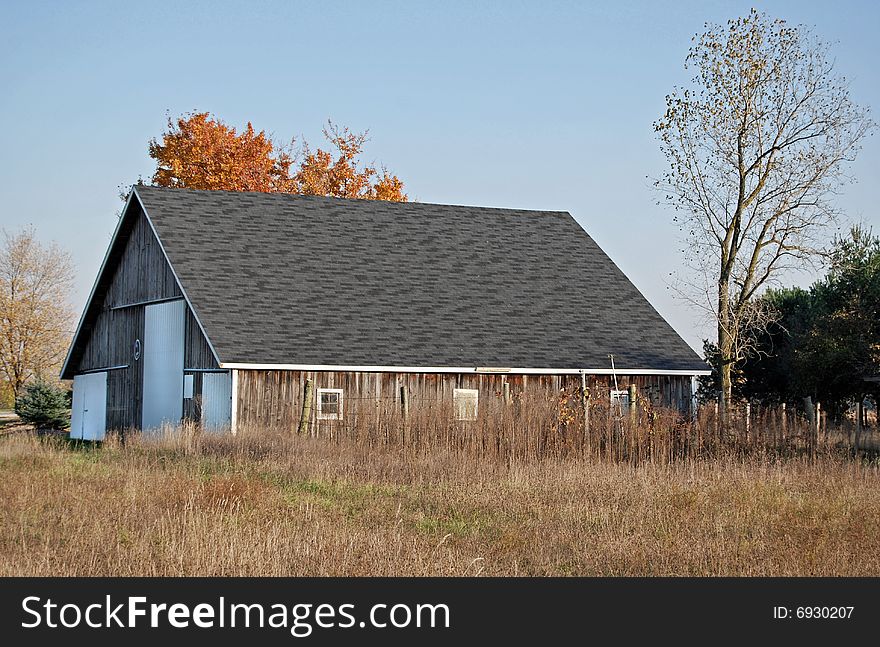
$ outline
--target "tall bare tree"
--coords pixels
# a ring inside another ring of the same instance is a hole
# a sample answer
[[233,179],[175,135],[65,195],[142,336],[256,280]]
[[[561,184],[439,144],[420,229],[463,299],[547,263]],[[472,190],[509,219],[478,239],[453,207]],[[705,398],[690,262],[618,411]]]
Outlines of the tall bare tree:
[[69,254],[54,244],[44,245],[37,240],[34,229],[30,227],[13,234],[3,231],[3,243],[0,249],[0,376],[10,384],[16,397],[20,395],[25,384],[32,379],[51,379],[56,378],[73,333],[74,313],[68,302],[73,282],[73,266]]
[[706,24],[706,32],[695,36],[684,66],[696,72],[688,87],[676,87],[666,98],[666,114],[653,125],[670,167],[655,184],[678,213],[676,218],[686,239],[687,259],[706,283],[698,288],[706,299],[704,305],[716,321],[721,364],[723,411],[731,398],[731,370],[750,350],[746,330],[755,330],[768,314],[754,297],[782,271],[802,264],[815,254],[836,214],[832,201],[836,190],[848,179],[847,163],[853,160],[865,135],[874,127],[867,109],[851,101],[846,80],[836,73],[828,46],[803,26],[793,26],[753,10],[750,14],[721,25]]

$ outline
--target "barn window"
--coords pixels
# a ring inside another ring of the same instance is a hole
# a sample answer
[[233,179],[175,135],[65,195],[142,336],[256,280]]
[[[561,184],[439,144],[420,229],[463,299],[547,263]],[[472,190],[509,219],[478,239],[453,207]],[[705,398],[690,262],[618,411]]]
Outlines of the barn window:
[[453,400],[456,420],[476,420],[478,409],[478,389],[454,389],[453,394]]
[[191,374],[184,374],[183,395],[184,399],[192,399],[194,396],[194,376]]
[[327,389],[319,388],[317,391],[317,418],[320,420],[341,420],[343,417],[343,389]]
[[629,393],[627,390],[617,390],[611,389],[611,404],[614,409],[622,414],[623,412],[628,411],[630,406]]

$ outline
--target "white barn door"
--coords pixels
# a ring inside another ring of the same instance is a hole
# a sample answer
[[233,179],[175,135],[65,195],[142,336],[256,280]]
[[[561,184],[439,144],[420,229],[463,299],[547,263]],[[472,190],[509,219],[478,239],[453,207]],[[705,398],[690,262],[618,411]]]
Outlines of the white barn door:
[[202,377],[202,389],[201,422],[203,429],[211,431],[229,430],[231,423],[231,375],[228,371],[221,373],[204,373]]
[[185,324],[185,303],[182,299],[158,304],[148,305],[145,309],[145,324],[143,348],[143,405],[142,426],[144,430],[159,428],[163,423],[178,424],[182,418],[183,395],[183,375]]
[[107,372],[98,372],[74,376],[72,411],[71,415],[70,438],[82,440],[104,440],[106,427]]

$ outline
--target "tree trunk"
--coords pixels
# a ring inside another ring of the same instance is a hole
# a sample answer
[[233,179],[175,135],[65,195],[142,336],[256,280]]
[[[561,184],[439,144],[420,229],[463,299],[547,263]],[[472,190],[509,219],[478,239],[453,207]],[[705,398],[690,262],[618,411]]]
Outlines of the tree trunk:
[[307,434],[309,430],[309,424],[311,420],[311,410],[313,395],[313,380],[309,378],[305,380],[301,415],[298,427],[298,434],[303,435]]
[[735,341],[733,337],[731,323],[731,316],[729,304],[729,281],[723,277],[719,280],[718,291],[718,326],[717,330],[718,338],[720,381],[720,413],[722,422],[726,425],[732,396],[732,372],[734,361],[734,352]]

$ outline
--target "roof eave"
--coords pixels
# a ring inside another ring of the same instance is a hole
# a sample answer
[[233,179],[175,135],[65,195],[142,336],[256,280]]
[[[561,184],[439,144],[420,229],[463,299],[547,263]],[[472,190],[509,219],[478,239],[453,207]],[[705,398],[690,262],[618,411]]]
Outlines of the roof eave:
[[595,375],[628,375],[683,376],[702,376],[712,374],[710,369],[675,369],[629,368],[623,367],[614,369],[604,368],[551,368],[510,367],[414,366],[346,365],[322,365],[225,362],[220,364],[220,368],[239,370],[288,370],[330,372],[371,372],[394,373],[464,373],[497,374],[576,375],[582,374]]

